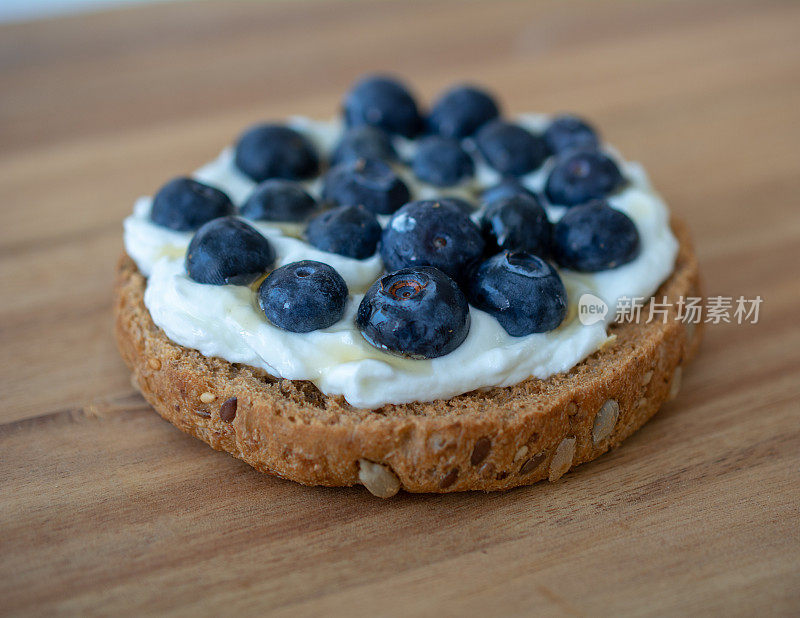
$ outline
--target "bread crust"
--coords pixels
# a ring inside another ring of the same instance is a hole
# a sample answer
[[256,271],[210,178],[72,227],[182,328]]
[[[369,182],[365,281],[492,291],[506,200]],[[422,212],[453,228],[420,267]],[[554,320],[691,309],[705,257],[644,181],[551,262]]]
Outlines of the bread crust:
[[[546,380],[532,378],[514,386],[470,392],[447,400],[385,406],[377,410],[355,409],[340,396],[325,396],[310,382],[275,378],[258,369],[210,357],[173,343],[153,322],[142,300],[146,281],[127,254],[119,260],[115,295],[116,336],[121,353],[133,373],[133,382],[160,416],[218,450],[225,450],[259,470],[308,485],[347,486],[359,483],[360,460],[382,464],[388,475],[394,474],[408,492],[445,492],[469,490],[499,490],[533,483],[545,478],[556,480],[565,472],[614,448],[644,424],[677,389],[681,367],[697,353],[703,324],[685,324],[676,318],[674,303],[680,296],[700,296],[698,265],[686,227],[679,220],[671,224],[681,246],[673,273],[654,296],[666,296],[671,307],[668,321],[612,326],[616,339],[565,374],[557,374]],[[362,482],[376,493],[366,475]],[[619,405],[618,418],[614,424],[615,403]]]

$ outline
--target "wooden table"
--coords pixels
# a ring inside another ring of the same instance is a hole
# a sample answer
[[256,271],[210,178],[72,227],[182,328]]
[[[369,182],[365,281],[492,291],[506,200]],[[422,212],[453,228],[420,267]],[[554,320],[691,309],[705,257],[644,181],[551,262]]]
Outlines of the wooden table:
[[[788,2],[668,2],[414,3],[175,4],[0,27],[0,347],[2,351],[0,432],[0,614],[303,614],[307,615],[620,614],[797,614],[800,609],[800,349],[798,264],[800,256],[800,4]],[[297,113],[323,117],[333,114],[344,89],[360,72],[387,68],[408,76],[427,100],[452,81],[471,78],[503,94],[508,111],[571,109],[593,118],[623,153],[644,163],[671,205],[693,228],[709,295],[764,297],[758,325],[711,324],[700,357],[685,375],[682,394],[624,446],[560,480],[506,493],[433,496],[401,495],[384,503],[362,489],[312,489],[265,476],[183,434],[156,416],[133,390],[112,338],[111,286],[121,243],[121,222],[137,196],[213,157],[247,123]]]

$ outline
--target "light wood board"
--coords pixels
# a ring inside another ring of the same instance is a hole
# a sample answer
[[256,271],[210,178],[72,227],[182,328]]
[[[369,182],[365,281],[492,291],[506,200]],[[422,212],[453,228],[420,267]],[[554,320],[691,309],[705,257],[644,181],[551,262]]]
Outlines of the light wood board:
[[[797,614],[800,609],[800,310],[800,5],[792,2],[580,2],[182,3],[0,27],[0,508],[0,613],[9,615],[278,614],[321,615],[502,615]],[[156,415],[133,390],[112,338],[111,291],[115,262],[121,248],[121,222],[136,198],[211,158],[247,124],[297,113],[326,118],[336,112],[341,94],[356,75],[375,68],[399,72],[412,81],[425,101],[453,81],[471,79],[501,93],[509,112],[573,110],[592,118],[627,157],[642,161],[671,206],[693,229],[709,295],[764,297],[758,325],[711,324],[698,360],[684,373],[682,393],[621,448],[553,483],[498,494],[402,495],[384,503],[362,489],[307,488],[265,476],[179,432]]]

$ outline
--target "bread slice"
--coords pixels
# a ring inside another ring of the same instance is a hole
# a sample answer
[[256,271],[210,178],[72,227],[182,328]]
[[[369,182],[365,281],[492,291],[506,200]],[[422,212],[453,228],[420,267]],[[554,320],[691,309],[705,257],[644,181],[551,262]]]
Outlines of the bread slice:
[[[119,263],[116,290],[116,334],[121,353],[133,372],[134,381],[148,402],[168,421],[219,450],[227,451],[259,470],[308,485],[346,486],[361,483],[381,498],[395,494],[400,487],[411,492],[446,492],[468,490],[501,490],[546,479],[554,481],[570,469],[615,447],[644,424],[679,387],[682,367],[697,352],[702,324],[681,323],[672,307],[668,321],[611,326],[616,339],[565,374],[557,374],[546,380],[531,378],[515,386],[470,392],[447,400],[385,406],[376,410],[355,409],[340,396],[325,396],[310,382],[275,378],[258,369],[204,356],[172,342],[153,322],[142,300],[146,282],[130,258],[124,254]],[[676,220],[671,225],[681,245],[673,274],[654,295],[673,304],[679,297],[700,296],[698,266],[686,227]]]

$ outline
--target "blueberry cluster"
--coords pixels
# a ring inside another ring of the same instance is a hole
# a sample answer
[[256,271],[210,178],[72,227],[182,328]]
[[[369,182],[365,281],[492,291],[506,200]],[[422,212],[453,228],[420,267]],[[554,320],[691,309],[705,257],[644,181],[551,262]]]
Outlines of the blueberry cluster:
[[[504,118],[493,95],[472,85],[460,85],[443,92],[426,114],[406,86],[390,76],[365,76],[351,88],[342,101],[343,133],[331,151],[323,154],[306,134],[282,124],[268,123],[249,128],[236,142],[234,161],[237,170],[258,184],[238,210],[224,192],[193,179],[176,177],[161,188],[154,198],[150,217],[154,223],[174,230],[195,232],[185,256],[186,274],[196,282],[213,285],[252,285],[267,274],[257,289],[257,302],[271,324],[291,332],[308,332],[332,326],[342,318],[349,292],[343,278],[328,263],[306,260],[272,269],[277,256],[271,242],[243,219],[305,224],[305,240],[320,250],[360,261],[379,254],[386,271],[369,289],[359,304],[355,321],[364,338],[379,349],[412,358],[434,358],[451,352],[468,337],[471,305],[490,314],[513,337],[557,329],[567,314],[567,293],[555,266],[582,272],[596,272],[617,267],[635,259],[640,250],[639,234],[632,220],[608,204],[607,197],[624,187],[626,181],[613,159],[602,150],[600,137],[592,126],[574,115],[557,115],[540,134]],[[478,194],[471,183],[479,164],[493,169],[502,180]],[[530,191],[525,176],[544,167],[547,172],[542,193]],[[422,186],[436,187],[437,199],[416,200],[411,176]],[[475,203],[447,192],[467,187]],[[554,224],[548,215],[556,206],[567,210]],[[308,188],[319,177],[319,196]]]

